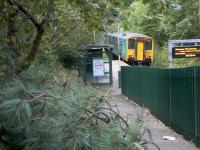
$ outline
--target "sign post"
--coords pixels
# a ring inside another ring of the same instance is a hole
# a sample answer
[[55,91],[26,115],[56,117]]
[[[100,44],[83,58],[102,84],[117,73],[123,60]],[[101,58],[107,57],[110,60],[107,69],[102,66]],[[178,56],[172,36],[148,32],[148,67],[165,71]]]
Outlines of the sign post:
[[121,69],[120,66],[120,59],[121,61],[120,56],[121,52],[120,51],[120,24],[118,22],[118,46],[117,44],[118,48],[118,59],[119,71]]

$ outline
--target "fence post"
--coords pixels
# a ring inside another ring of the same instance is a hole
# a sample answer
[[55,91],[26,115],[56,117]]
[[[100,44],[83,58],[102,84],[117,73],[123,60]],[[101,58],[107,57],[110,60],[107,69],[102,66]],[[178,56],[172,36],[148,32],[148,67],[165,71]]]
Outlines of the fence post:
[[156,90],[155,83],[156,85],[155,81],[156,83],[155,73],[156,69],[154,68],[153,68],[153,105],[152,106],[154,107],[152,107],[154,115],[158,112],[154,111],[157,110],[154,108],[158,105],[155,105],[155,100],[156,102],[155,98],[156,100],[156,91],[155,93]]
[[[121,88],[121,71],[118,71],[118,87]],[[121,70],[122,70],[122,69],[121,68]]]
[[194,119],[195,123],[195,138],[194,139],[196,143],[197,139],[197,133],[198,135],[197,131],[198,133],[197,129],[198,131],[197,126],[197,89],[196,80],[197,74],[196,67],[194,67],[194,79],[193,77],[194,81],[194,86],[193,84],[194,88],[194,94],[193,92],[194,96],[194,113],[195,113],[194,115],[195,119],[194,117],[195,121]]
[[171,120],[172,116],[171,118],[171,114],[172,110],[171,110],[172,108],[171,104],[172,96],[171,83],[171,69],[169,69],[169,108],[170,116],[169,120],[170,118],[169,122],[170,120],[169,124],[171,128],[172,127],[171,124],[172,121]]
[[112,70],[112,50],[114,49],[111,48],[108,53],[109,53],[109,61],[110,75],[110,85],[114,84],[113,83]]

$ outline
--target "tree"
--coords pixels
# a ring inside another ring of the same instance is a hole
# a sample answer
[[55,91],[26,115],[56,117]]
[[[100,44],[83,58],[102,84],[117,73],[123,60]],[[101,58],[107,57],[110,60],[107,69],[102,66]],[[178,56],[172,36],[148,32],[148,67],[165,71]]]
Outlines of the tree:
[[[3,3],[1,5],[2,11],[7,15],[6,17],[2,16],[2,20],[7,22],[8,39],[10,39],[8,43],[8,49],[16,51],[16,72],[19,73],[30,66],[34,60],[39,50],[41,45],[42,39],[45,39],[45,43],[42,43],[43,48],[46,47],[50,47],[47,43],[51,43],[47,40],[52,40],[54,45],[59,41],[51,39],[45,35],[53,31],[55,33],[59,34],[64,37],[60,31],[63,30],[69,30],[65,35],[72,30],[73,30],[77,27],[72,25],[74,23],[79,23],[90,28],[90,30],[103,30],[105,24],[112,20],[112,12],[118,8],[114,8],[117,7],[127,6],[131,1],[116,1],[110,2],[105,0],[103,1],[84,1],[80,0],[74,1],[70,0],[66,1],[61,0],[57,1],[52,0],[42,1],[29,1],[25,0],[21,1],[15,0],[3,0]],[[63,40],[63,38],[58,38],[59,40]]]
[[[182,39],[199,38],[200,23],[199,16],[199,10],[200,6],[199,2],[194,0],[190,1],[184,0],[179,1],[171,0],[159,0],[155,1],[137,1],[133,3],[131,7],[121,14],[127,19],[122,20],[122,29],[125,31],[129,31],[143,33],[150,36],[154,38],[156,46],[155,48],[157,52],[156,51],[155,57],[157,64],[161,64],[166,67],[167,55],[167,41],[170,39]],[[195,59],[195,61],[183,59],[184,60],[175,60],[176,66],[182,66],[183,64],[190,65],[195,63],[199,59]]]

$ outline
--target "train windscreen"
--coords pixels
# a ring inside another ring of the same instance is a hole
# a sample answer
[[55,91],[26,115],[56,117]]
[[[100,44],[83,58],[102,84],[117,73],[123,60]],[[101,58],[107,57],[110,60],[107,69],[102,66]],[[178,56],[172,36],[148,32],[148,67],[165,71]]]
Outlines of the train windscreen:
[[135,43],[135,39],[129,39],[128,42],[128,49],[135,49],[136,45]]
[[145,41],[145,50],[152,50],[152,40],[150,39],[146,40]]

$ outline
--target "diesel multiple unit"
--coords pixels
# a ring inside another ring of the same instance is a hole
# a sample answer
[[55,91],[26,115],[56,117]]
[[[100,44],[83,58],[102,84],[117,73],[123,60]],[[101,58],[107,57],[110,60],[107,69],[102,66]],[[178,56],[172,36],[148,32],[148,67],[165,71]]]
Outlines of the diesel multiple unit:
[[120,54],[121,59],[122,59],[131,65],[136,65],[140,64],[145,65],[149,65],[152,63],[153,59],[153,46],[154,46],[152,38],[146,35],[138,33],[133,33],[130,32],[126,33],[107,33],[108,43],[113,46],[113,52],[115,55],[119,55]]

